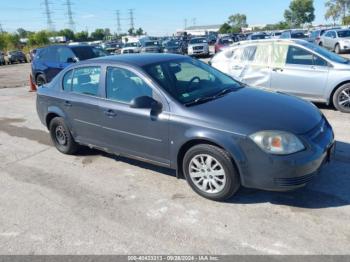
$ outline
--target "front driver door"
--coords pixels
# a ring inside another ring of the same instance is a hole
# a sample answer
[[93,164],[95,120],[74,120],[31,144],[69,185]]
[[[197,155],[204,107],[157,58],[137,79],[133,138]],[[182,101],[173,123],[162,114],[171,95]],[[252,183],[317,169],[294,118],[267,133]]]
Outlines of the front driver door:
[[[100,115],[104,134],[102,137],[104,144],[108,144],[114,152],[150,160],[158,164],[169,165],[169,134],[168,125],[167,102],[161,99],[159,94],[154,88],[147,84],[142,75],[141,75],[129,68],[115,67],[107,67],[105,84],[106,100],[100,104]],[[130,102],[135,98],[142,96],[149,96],[163,103],[163,111],[158,114],[153,113],[150,109],[140,109],[130,108]]]
[[271,75],[271,89],[305,98],[306,99],[316,101],[322,98],[328,77],[329,69],[326,61],[316,55],[301,47],[292,45],[280,44],[276,44],[274,47],[274,58]]

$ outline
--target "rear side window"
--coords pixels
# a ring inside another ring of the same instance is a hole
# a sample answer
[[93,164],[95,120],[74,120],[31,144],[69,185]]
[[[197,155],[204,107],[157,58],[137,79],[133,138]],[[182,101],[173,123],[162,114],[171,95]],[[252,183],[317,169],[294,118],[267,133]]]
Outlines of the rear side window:
[[71,89],[72,84],[73,70],[71,70],[65,74],[63,80],[62,86],[63,90],[68,91],[72,90]]
[[89,95],[94,96],[98,96],[98,92],[100,80],[101,71],[100,67],[81,67],[83,68],[78,68],[74,70],[74,72],[72,82],[72,91],[81,94]]
[[58,61],[61,63],[67,63],[72,61],[68,61],[70,60],[73,60],[75,56],[73,52],[69,48],[65,47],[58,47],[57,50]]
[[54,62],[52,61],[57,61],[57,48],[54,46],[50,47],[48,47],[41,50],[37,55],[37,57],[41,60],[45,61],[49,61]]

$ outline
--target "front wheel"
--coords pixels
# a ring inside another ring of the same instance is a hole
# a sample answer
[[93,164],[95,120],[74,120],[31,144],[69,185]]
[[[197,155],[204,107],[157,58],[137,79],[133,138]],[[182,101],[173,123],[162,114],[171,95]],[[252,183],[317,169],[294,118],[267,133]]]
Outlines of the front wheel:
[[52,140],[55,146],[60,152],[65,154],[72,155],[77,152],[77,151],[79,147],[77,143],[74,140],[71,134],[69,129],[65,123],[63,118],[59,117],[56,117],[51,121],[49,126],[50,134]]
[[335,52],[336,54],[340,54],[341,52],[339,44],[338,43],[335,47]]
[[338,88],[334,94],[333,99],[333,103],[336,109],[339,111],[346,113],[350,113],[350,84],[346,84]]
[[187,182],[195,192],[205,198],[216,201],[223,201],[228,199],[234,195],[238,190],[240,186],[240,180],[239,175],[228,153],[222,149],[212,145],[202,144],[193,147],[187,151],[184,157],[183,164],[183,169]]

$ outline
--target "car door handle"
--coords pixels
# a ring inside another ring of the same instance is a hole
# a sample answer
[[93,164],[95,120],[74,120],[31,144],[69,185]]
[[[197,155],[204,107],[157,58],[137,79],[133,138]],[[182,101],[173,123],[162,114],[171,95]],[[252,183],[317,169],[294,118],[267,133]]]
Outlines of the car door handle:
[[64,106],[69,107],[73,106],[72,105],[71,102],[67,101],[65,101],[64,104]]
[[105,110],[104,113],[106,116],[111,117],[111,118],[116,116],[117,114],[112,110]]
[[272,71],[276,72],[280,71],[281,72],[285,71],[281,68],[272,68]]

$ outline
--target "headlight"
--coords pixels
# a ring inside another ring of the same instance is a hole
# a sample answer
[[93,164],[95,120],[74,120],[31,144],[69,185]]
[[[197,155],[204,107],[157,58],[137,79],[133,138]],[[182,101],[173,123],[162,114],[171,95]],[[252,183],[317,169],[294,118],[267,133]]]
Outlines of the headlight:
[[169,50],[168,49],[164,49],[164,52],[168,52]]
[[294,135],[290,133],[282,131],[261,131],[263,132],[258,132],[250,136],[250,137],[261,149],[270,154],[285,155],[292,154],[304,150],[305,148],[302,142]]

